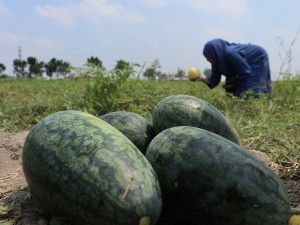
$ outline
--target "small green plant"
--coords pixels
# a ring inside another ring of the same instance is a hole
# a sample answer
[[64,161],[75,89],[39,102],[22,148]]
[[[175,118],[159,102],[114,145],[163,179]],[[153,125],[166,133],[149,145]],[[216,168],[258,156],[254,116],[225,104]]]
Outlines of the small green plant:
[[102,67],[92,64],[83,69],[83,74],[81,70],[82,77],[89,80],[88,81],[85,88],[83,102],[83,106],[86,111],[98,116],[105,113],[116,110],[117,106],[117,102],[120,98],[121,94],[121,90],[123,89],[124,85],[129,78],[134,75],[135,72],[134,67],[139,65],[136,64],[124,66],[122,69],[115,68],[109,71]]

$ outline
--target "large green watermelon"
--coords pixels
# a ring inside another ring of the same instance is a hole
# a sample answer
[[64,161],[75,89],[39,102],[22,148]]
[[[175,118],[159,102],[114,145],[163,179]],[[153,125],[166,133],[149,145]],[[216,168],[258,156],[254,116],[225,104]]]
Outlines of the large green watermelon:
[[27,182],[33,193],[47,212],[54,215],[62,217],[76,224],[103,225],[144,225],[155,224],[160,215],[162,202],[160,188],[157,177],[152,167],[145,157],[126,136],[109,124],[87,113],[75,111],[60,111],[44,118],[32,129],[26,139],[23,151],[23,167]]
[[158,176],[161,186],[164,202],[163,211],[170,211],[188,224],[231,225],[287,225],[290,214],[290,203],[286,188],[278,176],[267,166],[249,152],[238,145],[216,134],[199,128],[186,126],[180,126],[167,129],[163,131],[154,138],[147,149],[146,156],[152,165]]
[[224,114],[212,105],[208,103],[203,100],[193,96],[187,95],[178,94],[169,96],[163,99],[154,107],[152,115],[152,121],[154,130],[157,134],[165,129],[172,127],[179,126],[191,126],[201,128],[213,132],[226,138],[238,144],[240,144],[239,136],[234,127],[225,116]]
[[136,113],[124,111],[118,111],[116,112],[111,112],[100,116],[100,120],[101,119],[110,124],[116,128],[120,131],[130,140],[131,140],[144,155],[149,144],[154,137],[154,130],[151,123],[144,117]]

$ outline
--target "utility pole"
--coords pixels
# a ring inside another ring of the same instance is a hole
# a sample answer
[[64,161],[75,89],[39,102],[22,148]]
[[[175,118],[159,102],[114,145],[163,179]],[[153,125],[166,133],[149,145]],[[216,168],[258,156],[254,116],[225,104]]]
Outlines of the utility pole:
[[24,73],[23,68],[22,55],[22,51],[20,45],[18,48],[18,52],[20,64],[20,68],[21,72],[20,70],[21,74],[21,77],[23,77]]

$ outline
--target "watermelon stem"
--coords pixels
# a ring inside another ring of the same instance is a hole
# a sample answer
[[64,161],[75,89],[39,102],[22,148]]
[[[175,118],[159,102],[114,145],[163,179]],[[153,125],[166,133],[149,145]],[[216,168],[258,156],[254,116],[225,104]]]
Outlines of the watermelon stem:
[[144,216],[140,219],[139,224],[140,225],[150,225],[151,223],[151,217],[147,216]]
[[291,208],[290,210],[292,215],[300,214],[300,208]]

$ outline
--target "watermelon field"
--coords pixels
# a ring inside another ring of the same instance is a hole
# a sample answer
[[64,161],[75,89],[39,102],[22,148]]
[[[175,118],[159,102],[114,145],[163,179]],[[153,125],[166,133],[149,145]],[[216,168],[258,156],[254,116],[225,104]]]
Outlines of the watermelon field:
[[[219,110],[228,120],[240,138],[240,146],[233,148],[243,148],[264,163],[262,171],[268,175],[271,169],[286,186],[291,208],[300,208],[300,90],[300,76],[272,82],[273,92],[272,96],[263,96],[259,99],[249,99],[245,101],[225,93],[220,84],[217,88],[210,90],[204,83],[185,80],[174,81],[166,80],[158,81],[124,77],[119,78],[113,77],[91,77],[75,79],[39,80],[0,79],[0,204],[0,224],[40,224],[63,225],[70,224],[59,218],[47,215],[36,201],[27,185],[22,168],[22,152],[25,140],[34,126],[49,116],[61,111],[79,111],[99,118],[113,112],[131,112],[148,120],[151,125],[154,121],[153,112],[158,103],[169,96],[178,95],[191,96],[205,102]],[[169,219],[167,215],[157,221],[156,225],[184,225],[195,224],[180,220]],[[270,184],[262,180],[254,188],[258,197],[269,191]],[[168,110],[168,115],[179,120],[175,115],[178,110],[174,105],[174,110]],[[144,216],[140,221],[140,225],[152,224]],[[278,200],[271,209],[280,212]],[[237,172],[244,167],[241,159],[241,165],[235,165]],[[124,194],[124,199],[132,183],[130,181]],[[41,132],[46,132],[44,138],[50,131],[41,128]],[[84,114],[85,119],[89,124],[90,118]],[[172,140],[172,146],[176,146],[176,139]],[[57,122],[57,126],[63,129],[63,125]],[[28,170],[30,172],[30,164],[27,160]],[[190,117],[188,113],[181,117]],[[54,124],[60,119],[53,119]],[[223,146],[232,145],[226,142]],[[220,224],[231,224],[224,221]],[[226,164],[224,157],[222,164]],[[76,121],[78,114],[74,115]],[[170,200],[170,205],[175,204]],[[219,181],[213,184],[219,185]],[[151,157],[156,156],[153,152]],[[253,164],[257,163],[254,158]],[[153,151],[157,149],[154,145]],[[236,179],[235,174],[231,175]],[[196,131],[190,130],[200,135]]]

